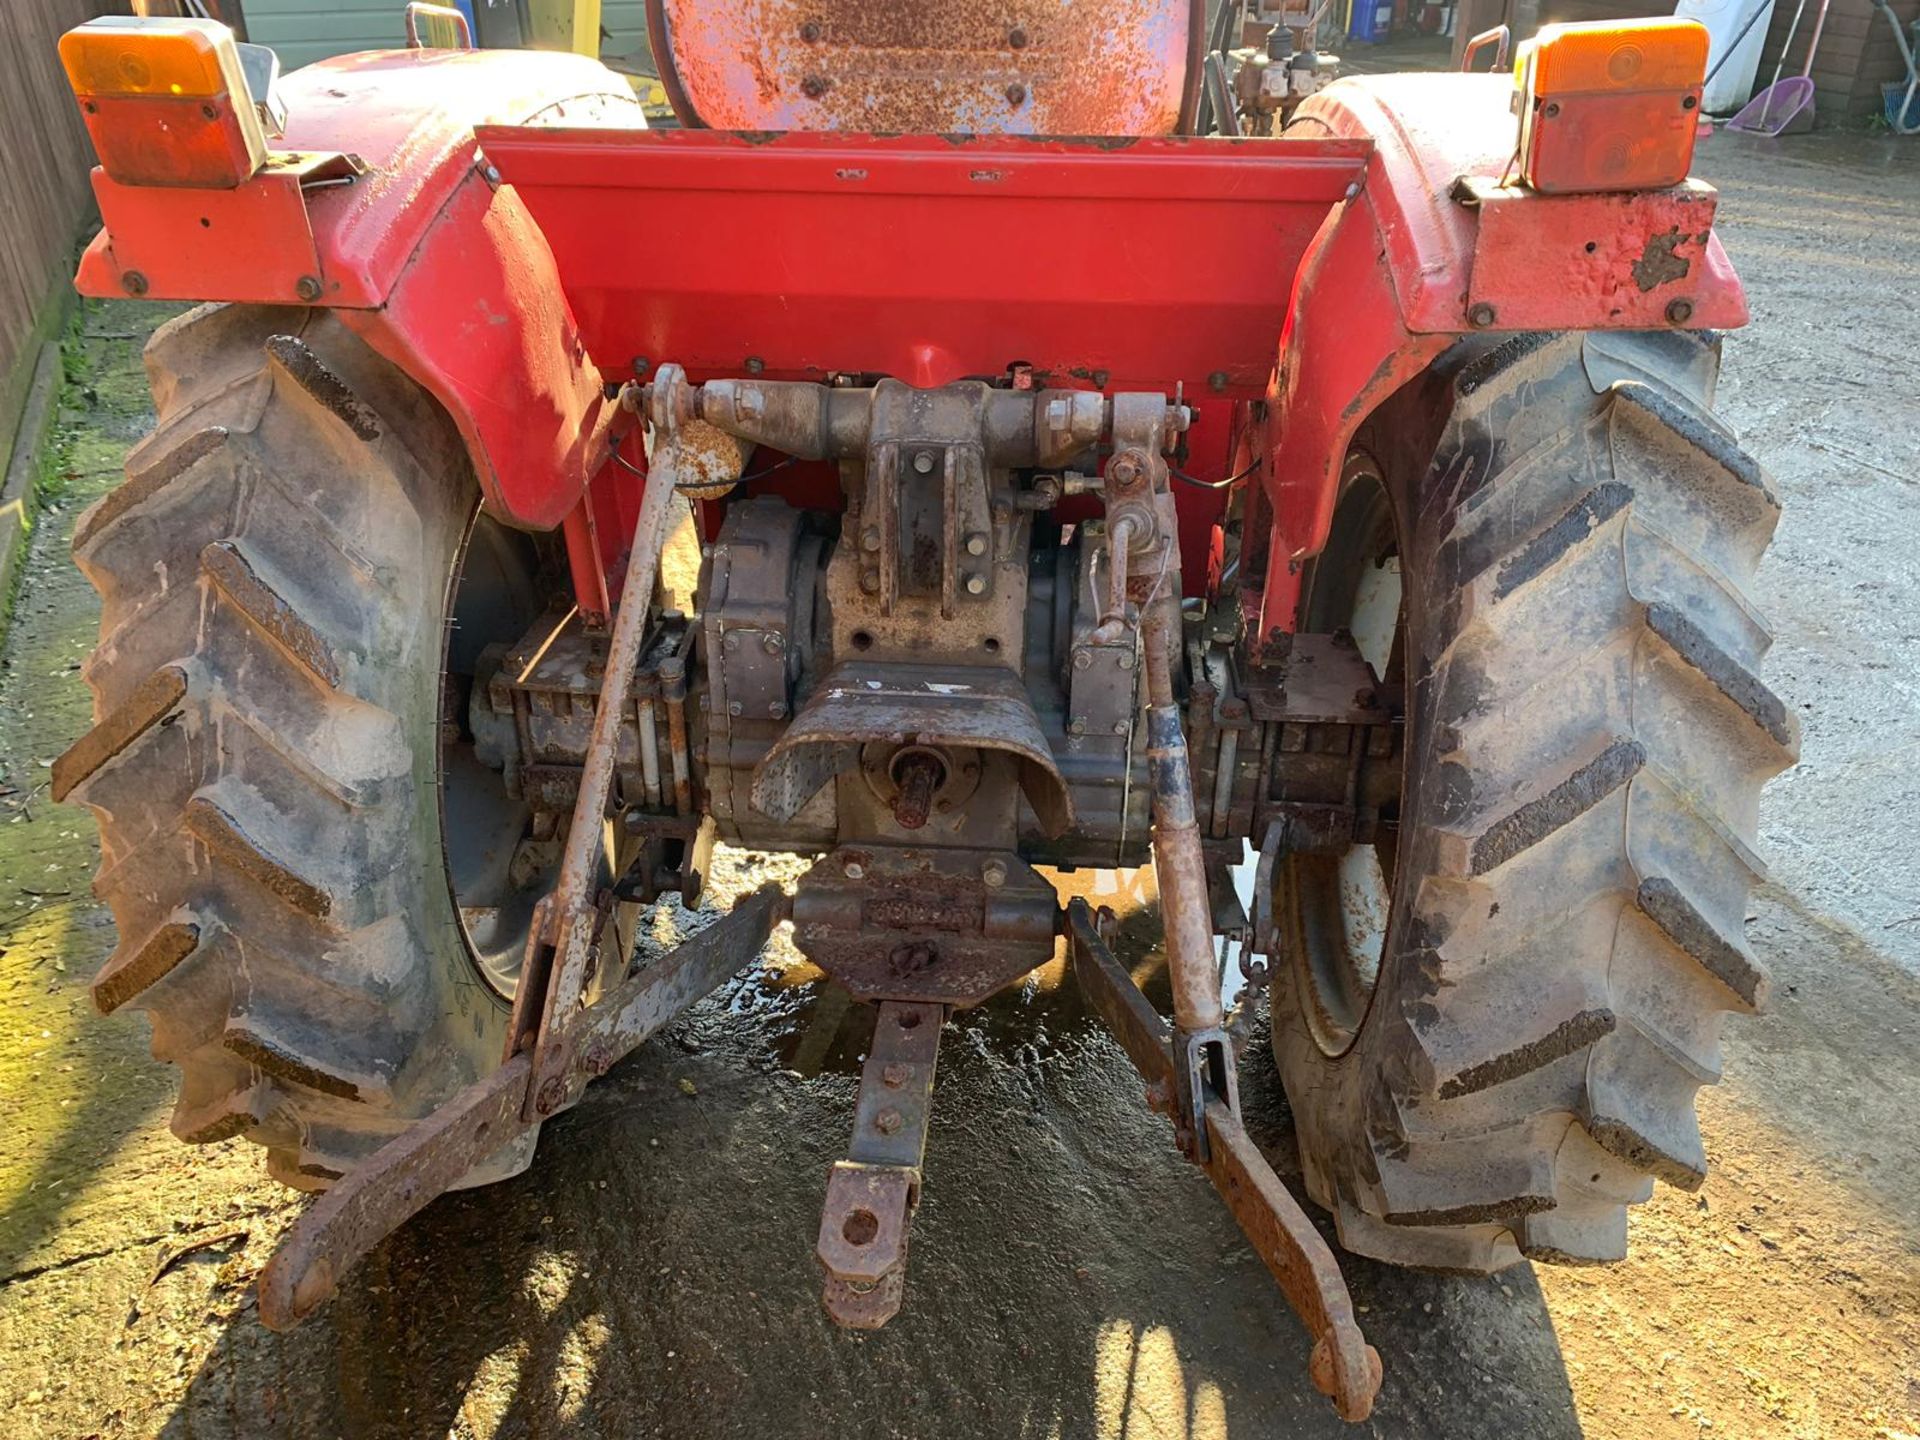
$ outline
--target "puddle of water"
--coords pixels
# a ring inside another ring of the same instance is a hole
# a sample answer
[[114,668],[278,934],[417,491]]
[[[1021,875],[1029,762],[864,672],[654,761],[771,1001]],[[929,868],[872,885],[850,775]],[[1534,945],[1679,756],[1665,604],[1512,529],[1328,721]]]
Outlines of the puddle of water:
[[[875,1006],[857,1002],[794,947],[789,935],[775,934],[763,965],[725,990],[720,1000],[730,1015],[755,1022],[783,1066],[809,1079],[824,1073],[858,1075],[872,1037]],[[979,1005],[956,1014],[957,1022],[996,1052],[1009,1057],[1042,1035],[1068,1040],[1105,1029],[1073,981],[1064,938],[1057,943],[1055,957]],[[1076,897],[1114,912],[1116,923],[1111,942],[1116,955],[1162,1014],[1171,1010],[1156,889],[1150,868],[1122,870],[1043,871],[1065,903]],[[801,862],[721,851],[715,877],[728,859],[732,873],[762,881],[775,866],[801,868]],[[1244,984],[1235,965],[1227,963],[1222,998],[1231,1006]],[[1252,865],[1235,871],[1244,902],[1251,898]]]

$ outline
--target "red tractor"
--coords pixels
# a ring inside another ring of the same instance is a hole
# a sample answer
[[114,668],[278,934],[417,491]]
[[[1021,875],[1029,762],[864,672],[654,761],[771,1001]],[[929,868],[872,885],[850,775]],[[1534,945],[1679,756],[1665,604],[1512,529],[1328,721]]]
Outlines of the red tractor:
[[[78,275],[86,294],[210,302],[163,326],[147,351],[159,424],[75,535],[76,558],[103,598],[93,728],[57,763],[54,786],[96,810],[119,946],[92,988],[101,1010],[142,1009],[183,1081],[171,1128],[188,1143],[247,1135],[288,1185],[323,1191],[262,1277],[262,1318],[286,1327],[322,1303],[354,1260],[439,1193],[525,1168],[540,1126],[651,1032],[749,964],[775,924],[876,1016],[849,1159],[831,1174],[818,1247],[836,1320],[873,1327],[899,1309],[941,1025],[1068,947],[1078,980],[1311,1329],[1314,1382],[1357,1420],[1380,1383],[1331,1252],[1241,1128],[1235,1079],[1252,1003],[1223,1007],[1220,936],[1263,990],[1310,1192],[1354,1253],[1455,1271],[1623,1256],[1629,1205],[1705,1174],[1693,1093],[1718,1076],[1721,1015],[1760,1006],[1768,982],[1742,937],[1760,785],[1794,756],[1795,721],[1755,674],[1770,638],[1747,593],[1779,511],[1769,480],[1712,413],[1721,330],[1748,317],[1691,162],[1707,36],[1689,21],[1549,27],[1493,73],[1342,79],[1293,102],[1273,136],[1245,137],[1204,6],[651,0],[654,51],[682,126],[650,132],[620,77],[576,55],[420,49],[331,60],[286,79],[211,22],[96,20],[61,44],[97,152],[101,230]],[[1153,863],[1174,1012],[1164,1021],[1109,952],[1100,915],[1058,899],[1048,871]],[[666,894],[696,903],[715,842],[818,857],[789,894],[768,886],[662,957],[635,961],[633,919]],[[658,584],[662,544],[688,506],[703,549],[694,605],[670,609]],[[1251,914],[1232,875],[1258,853]]]

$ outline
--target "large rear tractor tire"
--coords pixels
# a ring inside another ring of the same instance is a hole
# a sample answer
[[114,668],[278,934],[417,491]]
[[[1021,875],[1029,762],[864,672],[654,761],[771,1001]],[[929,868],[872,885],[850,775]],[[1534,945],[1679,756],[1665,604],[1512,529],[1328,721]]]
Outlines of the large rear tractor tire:
[[[532,543],[477,517],[477,493],[463,445],[445,413],[327,312],[205,306],[164,326],[146,352],[159,426],[129,457],[126,480],[80,519],[73,552],[102,598],[100,641],[86,668],[97,724],[55,765],[55,793],[83,799],[100,816],[102,853],[95,891],[112,907],[120,942],[92,987],[99,1008],[149,1014],[155,1054],[183,1071],[171,1130],[195,1144],[242,1134],[268,1148],[268,1171],[291,1186],[317,1189],[500,1060],[510,1003],[477,968],[449,882],[460,861],[440,812],[479,646],[513,638],[539,608]],[[531,1157],[530,1142],[496,1157],[475,1181],[512,1173]]]
[[1758,1008],[1768,981],[1742,937],[1761,786],[1795,756],[1797,724],[1756,674],[1770,638],[1746,594],[1779,512],[1766,476],[1709,413],[1719,354],[1712,337],[1533,335],[1464,345],[1367,424],[1352,454],[1329,545],[1305,578],[1301,629],[1350,632],[1387,679],[1406,682],[1405,767],[1397,825],[1380,844],[1336,859],[1301,856],[1277,867],[1274,1047],[1296,1117],[1308,1186],[1351,1251],[1414,1266],[1489,1272],[1522,1259],[1609,1262],[1625,1255],[1628,1206],[1648,1199],[1656,1178],[1691,1190],[1706,1174],[1694,1092],[1719,1077],[1722,1015]]

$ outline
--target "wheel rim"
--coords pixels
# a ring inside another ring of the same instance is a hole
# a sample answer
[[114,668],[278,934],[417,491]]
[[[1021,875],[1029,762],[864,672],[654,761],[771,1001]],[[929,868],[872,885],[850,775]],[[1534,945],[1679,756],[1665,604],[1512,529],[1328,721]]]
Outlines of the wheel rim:
[[475,737],[471,706],[482,693],[499,653],[487,647],[515,642],[541,613],[538,557],[533,541],[476,512],[450,579],[449,626],[442,674],[439,779],[442,851],[462,941],[476,974],[493,994],[510,1002],[516,990],[535,904],[545,888],[537,843],[531,840],[532,809],[508,792],[500,766]]
[[[1295,854],[1286,858],[1285,879],[1293,931],[1292,960],[1299,973],[1309,1031],[1325,1054],[1336,1057],[1351,1049],[1369,1013],[1387,946],[1396,866],[1398,808],[1383,816],[1376,840],[1333,854]],[[1329,539],[1305,581],[1299,629],[1308,633],[1348,632],[1377,677],[1392,683],[1403,678],[1406,612],[1398,523],[1384,479],[1371,458],[1357,451],[1348,461]]]

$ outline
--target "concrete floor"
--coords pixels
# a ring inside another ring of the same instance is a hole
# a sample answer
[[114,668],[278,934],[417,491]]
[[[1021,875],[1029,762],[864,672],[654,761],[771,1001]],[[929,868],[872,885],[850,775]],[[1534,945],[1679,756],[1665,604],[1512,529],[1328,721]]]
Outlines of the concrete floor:
[[[300,1203],[258,1177],[258,1154],[240,1142],[188,1151],[164,1132],[172,1077],[146,1057],[141,1025],[93,1018],[84,985],[113,942],[111,922],[90,900],[91,817],[44,805],[46,766],[88,719],[76,666],[92,642],[95,601],[64,556],[78,509],[109,485],[144,416],[136,353],[151,310],[90,306],[67,418],[67,496],[37,529],[15,622],[0,658],[0,1134],[0,1410],[8,1436],[870,1436],[1248,1437],[1347,1434],[1305,1380],[1306,1345],[1297,1325],[1203,1182],[1178,1164],[1124,1061],[1049,977],[957,1023],[946,1042],[906,1314],[876,1337],[842,1335],[820,1316],[811,1247],[825,1175],[849,1127],[862,1019],[777,945],[763,971],[639,1053],[548,1132],[532,1172],[493,1191],[445,1199],[374,1255],[316,1322],[286,1338],[258,1327],[249,1282]],[[1755,899],[1749,934],[1778,982],[1775,1013],[1730,1030],[1726,1082],[1700,1105],[1715,1175],[1697,1196],[1663,1190],[1633,1217],[1633,1259],[1607,1272],[1523,1267],[1492,1280],[1417,1275],[1350,1260],[1346,1269],[1387,1377],[1370,1433],[1394,1436],[1879,1436],[1920,1434],[1920,881],[1911,838],[1920,809],[1920,265],[1920,181],[1910,145],[1823,135],[1770,144],[1716,137],[1699,168],[1723,189],[1722,230],[1753,297],[1754,326],[1729,338],[1721,406],[1779,483],[1788,509],[1760,589],[1779,638],[1767,678],[1803,712],[1804,760],[1767,791],[1762,820],[1775,881]],[[1254,1061],[1244,1081],[1255,1136],[1291,1171],[1288,1121],[1269,1067]],[[735,856],[729,885],[765,870]]]

